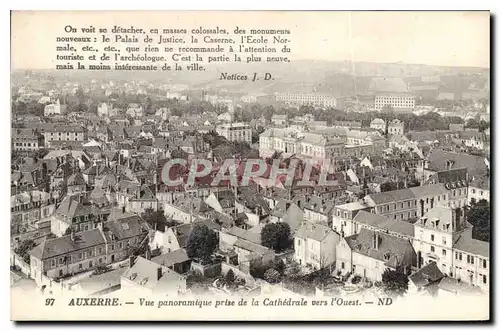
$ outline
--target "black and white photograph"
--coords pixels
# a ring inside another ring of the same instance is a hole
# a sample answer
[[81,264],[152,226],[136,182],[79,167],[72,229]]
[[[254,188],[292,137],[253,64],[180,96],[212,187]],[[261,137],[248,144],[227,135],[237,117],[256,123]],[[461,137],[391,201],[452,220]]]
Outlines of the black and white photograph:
[[247,320],[252,321],[312,320],[341,321],[489,321],[490,315],[491,259],[491,206],[490,11],[11,11],[10,130],[10,285],[11,319],[17,321],[98,321],[102,320],[209,321]]

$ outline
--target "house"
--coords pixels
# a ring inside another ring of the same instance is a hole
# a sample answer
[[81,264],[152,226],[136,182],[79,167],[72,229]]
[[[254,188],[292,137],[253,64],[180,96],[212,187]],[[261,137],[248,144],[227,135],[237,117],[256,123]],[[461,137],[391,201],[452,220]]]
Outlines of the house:
[[409,279],[408,294],[422,294],[426,295],[437,296],[439,289],[439,285],[441,281],[445,276],[439,269],[436,263],[429,263],[411,274],[408,278]]
[[483,178],[479,178],[473,181],[469,184],[468,191],[468,201],[470,205],[472,201],[473,198],[476,202],[485,199],[483,200],[490,201],[490,180],[487,176]]
[[138,259],[132,259],[131,264],[125,271],[121,277],[121,290],[123,293],[137,295],[153,295],[176,296],[186,291],[186,278],[167,267],[141,257],[136,258]]
[[67,109],[67,105],[61,105],[59,99],[53,104],[49,104],[44,107],[44,116],[59,115],[63,115],[66,113]]
[[286,126],[288,123],[288,115],[284,114],[286,115],[274,114],[271,119],[271,123],[276,126]]
[[120,290],[121,286],[121,277],[125,270],[124,266],[116,269],[108,271],[104,273],[90,276],[90,277],[81,279],[78,283],[71,287],[72,293],[78,293],[79,296],[92,297],[98,297],[106,295]]
[[306,221],[304,221],[296,232],[294,239],[294,247],[295,249],[294,258],[301,266],[311,268],[314,270],[319,270],[334,264],[336,260],[336,247],[340,240],[340,235],[327,226]]
[[184,274],[188,272],[190,268],[190,263],[191,261],[188,256],[185,249],[181,248],[181,249],[176,250],[166,253],[160,255],[152,258],[151,261],[161,265],[167,267],[180,274]]
[[67,231],[71,231],[76,232],[85,231],[96,228],[97,223],[101,221],[102,217],[98,213],[94,213],[92,206],[83,204],[75,199],[74,197],[66,196],[54,213],[50,218],[51,226],[51,232],[59,237],[67,234]]
[[364,277],[373,281],[381,281],[383,272],[387,269],[398,271],[408,275],[411,271],[412,266],[416,266],[416,255],[409,240],[393,236],[377,231],[362,229],[359,233],[342,239],[337,246],[336,251],[336,269],[340,271],[347,272]]
[[106,241],[100,229],[92,229],[92,230],[76,233],[53,239],[47,239],[34,248],[29,252],[30,258],[30,275],[37,283],[41,283],[44,275],[52,279],[66,276],[67,275],[87,271],[92,269],[99,264],[106,264]]
[[81,173],[77,172],[69,176],[67,180],[67,194],[70,195],[77,195],[86,192],[87,188],[86,182]]
[[33,151],[38,149],[44,146],[44,140],[43,136],[38,131],[31,129],[21,129],[17,128],[12,130],[12,143],[14,151]]
[[151,250],[158,250],[163,254],[178,250],[182,248],[186,248],[187,242],[188,237],[192,229],[195,224],[204,224],[210,229],[216,232],[216,233],[220,231],[220,226],[213,222],[208,220],[192,220],[195,222],[191,223],[181,224],[176,226],[170,227],[166,227],[164,231],[156,230],[153,235],[153,239],[149,243]]
[[435,262],[442,272],[450,277],[458,279],[472,286],[476,286],[485,291],[489,291],[489,270],[490,266],[489,251],[489,243],[477,240],[472,238],[472,228],[468,222],[466,222],[464,213],[457,209],[446,206],[436,206],[423,216],[414,224],[415,228],[415,237],[413,243],[414,248],[417,253],[418,266],[422,266],[428,263]]
[[141,189],[137,196],[138,197],[133,197],[129,199],[128,204],[128,211],[136,213],[141,214],[148,209],[152,209],[155,212],[158,208],[158,201],[155,194],[148,185],[142,185]]
[[386,128],[386,122],[382,119],[378,118],[374,118],[370,123],[370,128],[377,130],[382,130],[380,131],[385,132]]
[[404,133],[404,122],[403,122],[398,119],[394,119],[388,123],[388,130],[387,128],[388,134],[392,134],[403,135]]

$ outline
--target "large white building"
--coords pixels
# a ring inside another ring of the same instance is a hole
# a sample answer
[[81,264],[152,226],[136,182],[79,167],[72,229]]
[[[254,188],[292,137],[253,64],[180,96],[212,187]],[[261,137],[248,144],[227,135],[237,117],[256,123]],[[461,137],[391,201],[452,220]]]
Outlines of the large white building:
[[344,139],[338,138],[316,133],[303,132],[292,129],[271,128],[262,133],[259,137],[259,153],[261,157],[266,157],[272,155],[275,151],[284,153],[286,155],[296,155],[300,157],[325,159],[334,156],[339,156],[344,154]]
[[44,116],[57,115],[62,115],[66,113],[67,106],[65,105],[61,105],[59,99],[58,99],[55,104],[50,104],[45,106],[44,109]]
[[396,110],[399,109],[413,109],[415,106],[415,96],[411,94],[403,93],[390,93],[386,94],[380,94],[375,96],[375,109],[380,110],[387,106],[391,107]]
[[463,213],[459,212],[455,209],[445,206],[436,206],[423,216],[414,224],[415,228],[415,237],[413,241],[413,246],[417,254],[417,261],[419,267],[432,262],[436,263],[441,271],[449,276],[467,284],[477,286],[486,291],[489,291],[489,268],[490,264],[489,253],[489,243],[472,238],[472,227],[465,220]]
[[216,132],[230,141],[242,141],[246,142],[251,143],[252,139],[252,131],[249,125],[244,123],[229,123],[221,125],[216,128]]
[[279,102],[283,102],[290,105],[300,106],[303,105],[319,106],[324,107],[335,107],[337,104],[337,100],[332,96],[327,94],[315,93],[276,93],[276,100]]

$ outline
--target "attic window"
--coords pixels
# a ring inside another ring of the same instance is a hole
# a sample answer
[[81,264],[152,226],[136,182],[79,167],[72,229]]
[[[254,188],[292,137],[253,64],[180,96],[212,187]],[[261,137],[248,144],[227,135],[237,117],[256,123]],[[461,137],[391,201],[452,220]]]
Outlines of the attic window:
[[140,285],[144,285],[147,284],[148,280],[148,277],[146,277],[142,279],[140,283]]

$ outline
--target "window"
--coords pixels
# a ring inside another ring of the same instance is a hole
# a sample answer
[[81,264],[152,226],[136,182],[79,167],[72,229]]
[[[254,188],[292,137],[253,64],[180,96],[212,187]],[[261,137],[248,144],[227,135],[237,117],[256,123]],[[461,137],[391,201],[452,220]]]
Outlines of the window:
[[63,259],[61,256],[59,259],[59,264],[63,264]]
[[345,263],[343,262],[341,262],[341,269],[344,269],[345,267]]
[[101,253],[102,255],[102,247],[99,247],[99,251],[98,249],[100,255]]
[[443,245],[446,245],[446,237],[443,237],[442,240]]
[[444,248],[442,251],[442,255],[445,256],[446,256],[446,251]]
[[92,268],[93,266],[93,265],[92,261],[89,261],[89,268]]
[[431,237],[431,241],[434,241],[434,236],[432,233],[430,239]]
[[433,246],[431,246],[431,252],[435,252],[435,247]]
[[79,265],[79,269],[82,269],[83,267],[81,263]]
[[51,267],[55,267],[56,263],[56,260],[54,259],[52,260],[51,261]]
[[472,193],[475,194],[476,192],[476,190],[474,189],[472,189]]
[[487,263],[486,259],[483,259],[482,262],[482,266],[483,268],[487,268]]
[[459,260],[462,260],[462,253],[459,253]]
[[471,260],[470,258],[471,262],[469,263],[474,264],[474,256],[471,256]]
[[298,246],[300,246],[301,242],[301,241],[299,238],[297,241]]
[[114,244],[111,245],[111,250],[114,250]]
[[457,251],[456,253],[455,251],[455,259],[458,260],[458,256],[459,256]]
[[487,279],[486,275],[483,275],[483,284],[486,284],[487,283]]
[[122,243],[120,241],[119,245],[119,249],[122,249],[123,247]]

